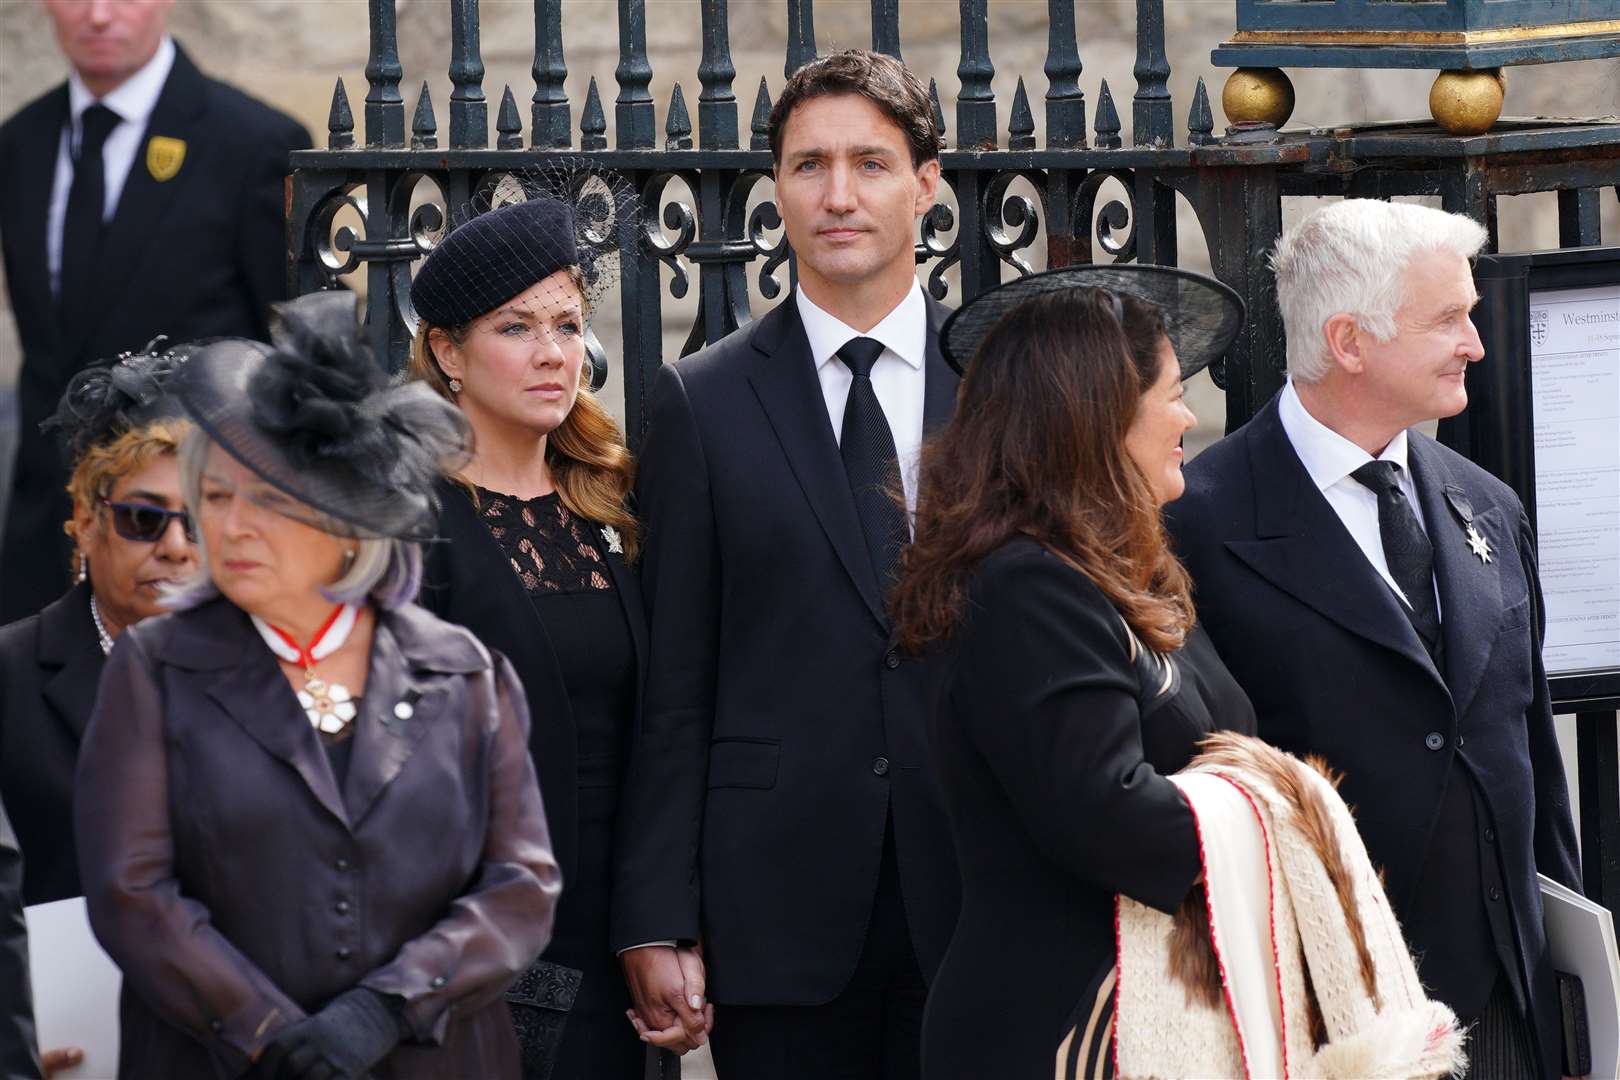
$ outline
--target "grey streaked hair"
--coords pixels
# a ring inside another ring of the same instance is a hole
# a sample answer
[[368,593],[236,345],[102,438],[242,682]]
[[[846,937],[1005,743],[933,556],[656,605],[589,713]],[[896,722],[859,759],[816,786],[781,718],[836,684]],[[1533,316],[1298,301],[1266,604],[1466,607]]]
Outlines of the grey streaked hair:
[[1471,218],[1416,204],[1385,202],[1373,199],[1347,199],[1315,210],[1281,236],[1271,257],[1285,332],[1288,374],[1301,383],[1318,383],[1329,371],[1333,361],[1321,331],[1329,318],[1342,312],[1354,316],[1359,326],[1381,342],[1396,336],[1395,315],[1404,300],[1407,270],[1415,256],[1430,252],[1450,253],[1468,261],[1478,254],[1488,238],[1485,228]]
[[[356,557],[338,579],[320,591],[335,603],[363,603],[369,599],[383,609],[392,609],[413,601],[417,594],[422,578],[422,554],[418,543],[396,538],[364,538],[356,540]],[[212,442],[201,428],[193,427],[180,447],[179,462],[182,498],[194,522],[200,521],[202,475]],[[195,528],[199,567],[192,576],[164,590],[164,603],[173,610],[186,610],[220,595],[210,576],[207,549],[202,529]],[[339,528],[328,531],[341,536]]]

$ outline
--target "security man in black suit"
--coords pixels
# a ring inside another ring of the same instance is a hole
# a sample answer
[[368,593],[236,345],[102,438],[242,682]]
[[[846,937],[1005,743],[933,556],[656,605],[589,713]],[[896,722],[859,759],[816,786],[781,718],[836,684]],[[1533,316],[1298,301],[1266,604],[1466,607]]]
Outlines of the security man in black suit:
[[267,305],[287,296],[284,184],[290,151],[310,147],[309,134],[294,120],[226,85],[205,77],[164,31],[171,0],[127,0],[121,3],[45,0],[71,71],[68,81],[28,104],[0,127],[0,238],[9,293],[22,341],[19,440],[0,561],[0,625],[34,613],[67,588],[69,548],[60,526],[68,515],[65,466],[53,441],[38,431],[74,373],[96,359],[140,348],[159,333],[179,341],[222,335],[267,336]]
[[26,931],[22,901],[22,863],[20,850],[2,804],[0,806],[0,1075],[10,1080],[32,1080],[42,1075],[42,1067],[36,1048]]
[[652,641],[642,729],[625,787],[612,929],[643,1025],[701,1038],[700,996],[683,996],[675,944],[700,941],[715,1010],[712,1045],[719,1075],[727,1080],[917,1077],[922,1001],[954,926],[960,892],[950,837],[924,744],[926,669],[893,650],[883,596],[909,525],[894,490],[914,499],[914,465],[922,435],[949,418],[958,382],[937,348],[945,308],[924,296],[915,278],[915,220],[934,204],[940,143],[924,88],[896,59],[852,50],[812,62],[790,79],[769,121],[779,208],[798,263],[798,290],[768,314],[699,353],[657,372],[637,499],[646,527],[642,575]]
[[1369,852],[1385,871],[1389,896],[1414,949],[1423,981],[1470,1025],[1470,1075],[1509,1080],[1560,1076],[1559,1012],[1544,932],[1537,871],[1579,890],[1580,880],[1569,802],[1541,656],[1544,621],[1533,537],[1523,508],[1508,486],[1412,427],[1459,411],[1467,404],[1462,371],[1484,353],[1468,312],[1477,299],[1468,262],[1484,243],[1485,229],[1467,218],[1420,206],[1353,199],[1318,210],[1281,238],[1274,258],[1291,381],[1250,422],[1186,467],[1187,493],[1168,509],[1175,542],[1193,577],[1199,617],[1256,708],[1260,736],[1290,752],[1319,754],[1345,775],[1341,791],[1353,806]]

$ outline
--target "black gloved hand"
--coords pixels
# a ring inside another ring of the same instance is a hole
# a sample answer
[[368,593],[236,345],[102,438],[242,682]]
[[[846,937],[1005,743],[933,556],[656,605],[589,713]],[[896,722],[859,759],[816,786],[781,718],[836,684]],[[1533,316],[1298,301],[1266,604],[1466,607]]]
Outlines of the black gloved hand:
[[402,1000],[365,988],[354,988],[338,996],[317,1013],[287,1027],[268,1044],[253,1075],[275,1080],[354,1080],[365,1075],[369,1069],[388,1055],[403,1038]]

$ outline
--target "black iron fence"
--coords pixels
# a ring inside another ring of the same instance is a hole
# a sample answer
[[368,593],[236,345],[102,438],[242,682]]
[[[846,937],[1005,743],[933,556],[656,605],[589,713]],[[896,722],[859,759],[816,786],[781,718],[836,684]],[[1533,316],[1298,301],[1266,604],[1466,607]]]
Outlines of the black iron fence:
[[[961,38],[954,117],[943,115],[934,74],[928,81],[948,147],[942,157],[944,199],[922,222],[916,247],[920,273],[934,297],[956,301],[1031,269],[1093,260],[1177,262],[1176,200],[1191,204],[1216,274],[1246,297],[1250,318],[1242,336],[1211,375],[1226,392],[1228,428],[1244,421],[1282,384],[1283,332],[1265,256],[1280,231],[1284,198],[1317,195],[1377,197],[1424,194],[1486,223],[1494,251],[1499,197],[1556,190],[1563,245],[1598,244],[1601,191],[1620,188],[1620,123],[1502,122],[1485,135],[1455,138],[1426,123],[1280,132],[1257,124],[1218,134],[1203,79],[1182,113],[1171,98],[1162,0],[1138,0],[1129,130],[1106,81],[1088,102],[1073,0],[1049,0],[1043,131],[1037,132],[1027,84],[1020,78],[1002,129],[987,22],[988,0],[959,0]],[[744,136],[725,0],[691,0],[702,27],[695,124],[678,82],[658,124],[647,49],[645,0],[617,0],[619,43],[612,146],[598,78],[592,77],[576,123],[566,92],[561,0],[537,0],[528,128],[510,86],[499,97],[492,146],[476,0],[448,0],[450,42],[448,130],[443,141],[425,82],[407,124],[393,0],[369,0],[370,44],[362,142],[341,80],[333,93],[326,148],[294,154],[288,220],[290,271],[297,292],[333,287],[344,274],[362,273],[367,291],[368,329],[379,356],[401,365],[415,324],[408,298],[412,265],[491,182],[505,173],[572,159],[621,175],[641,202],[640,228],[622,238],[619,297],[624,340],[610,360],[622,382],[629,438],[639,444],[645,419],[644,396],[663,355],[664,293],[685,298],[696,280],[698,307],[682,355],[749,321],[753,290],[767,301],[782,297],[793,266],[774,207],[763,195],[771,181],[765,126],[771,101],[765,79],[755,92]],[[1591,702],[1582,718],[1584,833],[1590,892],[1620,900],[1620,818],[1614,702]],[[813,0],[786,0],[785,75],[816,55]],[[899,57],[902,47],[899,0],[871,0],[871,48]],[[1467,451],[1470,435],[1461,424],[1448,427],[1447,440]]]

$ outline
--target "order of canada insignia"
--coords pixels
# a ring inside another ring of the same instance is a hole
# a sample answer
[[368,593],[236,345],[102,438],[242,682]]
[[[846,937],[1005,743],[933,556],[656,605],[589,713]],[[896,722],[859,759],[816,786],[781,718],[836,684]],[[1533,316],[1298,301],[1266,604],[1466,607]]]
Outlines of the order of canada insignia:
[[184,140],[162,136],[152,136],[148,142],[145,160],[149,173],[156,182],[166,182],[178,174],[183,163],[187,148]]

